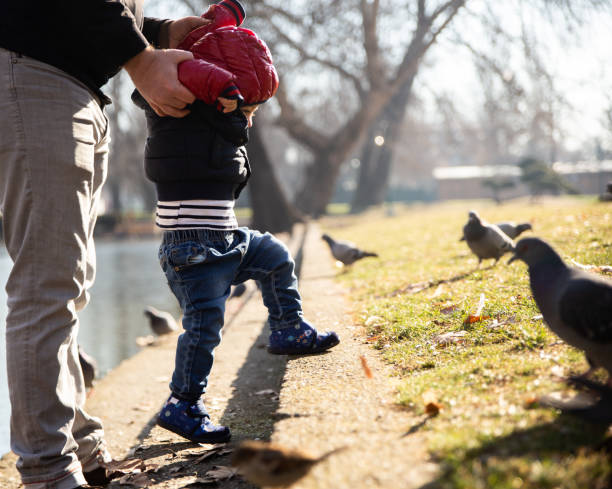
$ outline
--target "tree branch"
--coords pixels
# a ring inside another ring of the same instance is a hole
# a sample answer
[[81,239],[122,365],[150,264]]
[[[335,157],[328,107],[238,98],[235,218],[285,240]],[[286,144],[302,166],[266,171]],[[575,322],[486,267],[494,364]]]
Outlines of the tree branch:
[[253,17],[264,18],[270,18],[271,14],[275,14],[280,16],[293,24],[298,27],[304,28],[305,26],[303,18],[292,14],[289,9],[285,8],[281,8],[274,6],[269,5],[264,2],[258,2],[253,8]]
[[328,138],[314,129],[310,127],[305,123],[303,118],[289,100],[288,95],[281,80],[275,97],[279,105],[281,110],[280,114],[275,122],[285,128],[291,136],[314,152],[318,151],[328,143]]
[[297,51],[300,55],[303,61],[313,61],[329,68],[337,72],[344,77],[351,81],[359,95],[362,99],[364,95],[364,89],[361,82],[361,79],[349,72],[340,65],[336,64],[329,60],[318,57],[307,52],[301,44],[292,39],[282,30],[277,25],[272,25],[271,27],[278,36],[289,46]]
[[442,8],[451,10],[447,17],[440,27],[432,33],[432,37],[425,47],[425,51],[435,43],[440,33],[447,27],[459,10],[461,8],[466,4],[466,0],[451,0],[443,6],[438,9],[433,13],[431,18],[432,22],[443,12]]
[[362,18],[362,24],[364,36],[364,42],[363,44],[366,55],[366,75],[371,87],[381,86],[384,82],[383,72],[377,35],[377,19],[379,2],[376,0],[369,6],[367,0],[361,0],[360,7]]
[[[440,6],[429,16],[425,14],[425,4],[424,0],[419,0],[418,24],[412,39],[407,49],[404,57],[398,68],[390,89],[395,91],[408,82],[418,68],[421,59],[428,50],[436,41],[438,37],[447,27],[467,0],[450,0]],[[435,30],[431,30],[434,22],[440,15],[450,10],[447,17],[441,25]],[[430,32],[430,39],[426,42],[426,36]]]

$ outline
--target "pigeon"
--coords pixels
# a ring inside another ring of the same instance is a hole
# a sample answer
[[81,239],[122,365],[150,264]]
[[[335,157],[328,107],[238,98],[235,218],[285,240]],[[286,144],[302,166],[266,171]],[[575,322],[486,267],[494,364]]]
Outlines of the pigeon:
[[177,330],[178,326],[173,316],[169,313],[164,311],[160,311],[151,306],[147,306],[144,311],[144,313],[149,319],[151,328],[156,335],[163,335],[171,333]]
[[514,250],[514,242],[503,232],[496,225],[487,223],[481,219],[475,211],[470,211],[468,221],[463,228],[463,236],[460,240],[465,240],[471,250],[478,258],[478,266],[485,259],[494,258],[496,263],[504,253]]
[[259,486],[288,487],[307,474],[313,466],[323,461],[333,454],[346,448],[342,447],[330,451],[319,457],[315,457],[300,450],[288,448],[274,443],[252,440],[248,440],[241,443],[234,451],[231,461],[231,465],[237,468],[239,473],[251,482]]
[[[612,282],[590,273],[566,265],[554,249],[545,241],[535,238],[522,238],[517,244],[515,251],[509,262],[520,259],[528,265],[531,289],[536,303],[545,321],[552,331],[567,343],[584,352],[590,368],[583,374],[575,378],[575,383],[581,383],[587,387],[586,380],[597,368],[602,367],[608,372],[607,387],[602,386],[609,391],[612,386]],[[612,398],[609,392],[606,396],[602,396],[602,402],[610,402]]]
[[86,353],[80,345],[78,345],[78,351],[79,361],[83,375],[85,386],[89,388],[93,387],[93,382],[97,375],[97,363],[93,357]]
[[509,237],[514,240],[515,239],[526,230],[532,230],[532,225],[527,222],[517,224],[513,222],[500,222],[495,225],[501,230]]
[[327,234],[323,234],[321,238],[327,242],[334,258],[346,266],[350,265],[359,260],[366,257],[378,257],[377,253],[362,250],[357,248],[355,244],[348,241],[336,241]]

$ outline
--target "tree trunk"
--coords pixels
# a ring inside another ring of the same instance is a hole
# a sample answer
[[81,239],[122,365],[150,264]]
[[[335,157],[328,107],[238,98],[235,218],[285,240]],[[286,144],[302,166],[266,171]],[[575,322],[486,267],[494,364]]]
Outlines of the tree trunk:
[[333,196],[340,169],[341,162],[337,162],[328,151],[320,151],[316,156],[314,162],[306,169],[305,176],[305,182],[296,199],[296,204],[301,211],[306,214],[316,218],[325,214],[327,205],[331,200]]
[[[401,89],[396,96],[392,99],[384,110],[378,122],[371,131],[362,151],[362,156],[358,184],[351,206],[351,213],[359,213],[371,206],[382,204],[385,199],[388,188],[393,158],[394,149],[401,146],[402,124],[410,97],[414,79],[414,75]],[[374,138],[381,134],[384,138],[384,144],[379,147],[375,145]]]
[[249,183],[249,194],[252,213],[251,227],[263,231],[268,231],[274,233],[291,231],[294,224],[302,221],[302,217],[295,207],[288,201],[276,177],[261,135],[261,129],[254,126],[249,131],[248,153],[252,169],[252,173]]
[[379,156],[379,148],[375,145],[374,140],[377,133],[377,129],[371,129],[363,146],[360,161],[357,187],[353,195],[351,206],[351,213],[358,213],[362,211],[367,207],[369,187],[375,172]]

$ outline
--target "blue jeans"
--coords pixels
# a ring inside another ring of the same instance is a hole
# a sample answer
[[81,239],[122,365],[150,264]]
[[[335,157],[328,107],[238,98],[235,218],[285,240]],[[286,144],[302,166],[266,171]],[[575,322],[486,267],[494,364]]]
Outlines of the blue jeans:
[[178,339],[174,371],[170,386],[171,390],[177,397],[187,400],[197,400],[206,389],[207,381],[213,362],[213,350],[219,344],[224,321],[225,303],[230,293],[230,287],[253,278],[260,285],[263,301],[269,312],[268,322],[272,331],[294,326],[302,320],[301,300],[297,287],[297,279],[294,271],[295,265],[288,249],[282,242],[270,234],[244,228],[233,231],[191,230],[165,231],[159,253],[160,263],[172,291],[180,303],[183,314],[182,324],[184,331]]

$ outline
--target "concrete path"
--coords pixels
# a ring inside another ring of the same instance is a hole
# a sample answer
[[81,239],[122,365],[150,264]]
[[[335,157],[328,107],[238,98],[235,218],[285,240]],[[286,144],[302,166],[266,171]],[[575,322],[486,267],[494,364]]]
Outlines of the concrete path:
[[[218,348],[205,401],[213,420],[231,426],[233,437],[229,447],[242,440],[256,438],[306,450],[316,455],[338,447],[348,448],[318,465],[305,477],[291,487],[297,489],[399,489],[420,488],[436,478],[436,466],[428,460],[422,433],[406,434],[418,421],[412,414],[396,407],[392,372],[364,340],[364,332],[353,324],[351,307],[346,298],[346,292],[335,280],[336,269],[316,223],[297,228],[286,240],[300,266],[300,287],[305,315],[319,330],[336,330],[341,338],[341,344],[326,354],[304,357],[272,356],[264,350],[267,343],[266,311],[256,288],[252,286],[242,297],[229,301],[223,340]],[[130,478],[134,485],[166,489],[189,487],[255,488],[238,476],[209,485],[199,482],[213,466],[228,466],[231,455],[223,453],[199,460],[208,448],[187,441],[154,425],[155,416],[168,394],[167,387],[173,366],[176,336],[172,335],[145,349],[120,365],[97,384],[88,400],[89,410],[103,419],[111,451],[116,459],[138,458],[144,461],[149,471],[139,478]],[[0,463],[0,488],[11,489],[19,487],[13,456],[9,454]],[[362,364],[362,356],[372,372],[371,379],[366,376]],[[130,487],[115,480],[109,488]]]

